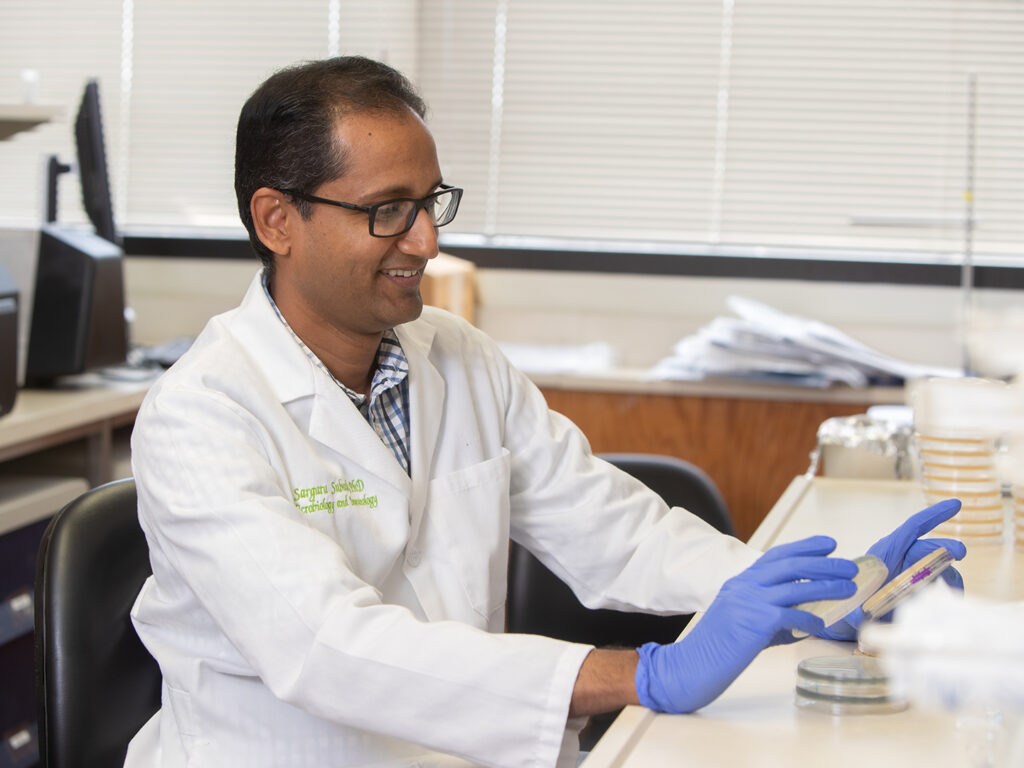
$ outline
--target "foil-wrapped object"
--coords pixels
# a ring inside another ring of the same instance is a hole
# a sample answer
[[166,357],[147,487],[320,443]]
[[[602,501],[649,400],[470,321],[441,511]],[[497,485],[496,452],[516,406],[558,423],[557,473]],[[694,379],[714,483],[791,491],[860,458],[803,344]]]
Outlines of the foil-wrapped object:
[[[913,430],[911,426],[878,419],[863,414],[826,419],[820,426],[817,433],[817,445],[810,455],[811,462],[806,474],[811,477],[817,474],[823,456],[831,456],[834,463],[839,464],[838,457],[846,453],[842,471],[832,472],[829,457],[825,461],[825,474],[856,475],[856,471],[849,468],[857,462],[848,460],[857,455],[876,457],[871,463],[875,474],[879,465],[892,466],[892,477],[896,479],[910,479],[913,475],[911,452]],[[879,463],[878,458],[889,460]]]

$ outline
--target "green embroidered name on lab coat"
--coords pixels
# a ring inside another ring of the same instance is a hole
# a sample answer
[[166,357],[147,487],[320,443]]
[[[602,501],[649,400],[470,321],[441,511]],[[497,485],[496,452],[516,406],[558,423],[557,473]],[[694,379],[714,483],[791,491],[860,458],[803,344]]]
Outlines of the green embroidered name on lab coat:
[[366,506],[372,509],[378,507],[378,497],[374,495],[366,495],[363,481],[359,479],[339,479],[322,484],[293,489],[293,505],[305,514],[311,514],[315,512],[326,512],[333,515],[336,509],[351,506]]

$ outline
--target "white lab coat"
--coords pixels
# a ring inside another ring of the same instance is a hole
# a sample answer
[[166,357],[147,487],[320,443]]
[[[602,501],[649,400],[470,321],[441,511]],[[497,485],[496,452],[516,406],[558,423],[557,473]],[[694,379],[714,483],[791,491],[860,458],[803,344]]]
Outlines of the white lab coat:
[[682,510],[672,510],[631,478],[591,456],[585,438],[567,419],[549,412],[540,393],[478,329],[443,311],[427,308],[420,319],[395,329],[410,363],[411,473],[409,477],[341,389],[308,359],[275,315],[256,278],[239,308],[211,320],[190,351],[156,383],[140,410],[133,436],[133,465],[153,569],[133,608],[134,625],[163,670],[162,708],[132,742],[126,765],[177,768],[487,765],[512,767],[568,765],[575,761],[575,732],[565,724],[573,684],[588,647],[540,637],[502,634],[509,535],[539,554],[590,605],[678,613],[706,607],[723,581],[752,562],[757,553]]

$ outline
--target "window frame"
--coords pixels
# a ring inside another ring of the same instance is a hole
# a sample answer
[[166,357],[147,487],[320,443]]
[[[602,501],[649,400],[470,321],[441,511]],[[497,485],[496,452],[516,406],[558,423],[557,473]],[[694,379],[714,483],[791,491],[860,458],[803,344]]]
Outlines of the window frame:
[[[566,239],[490,237],[440,234],[439,247],[445,253],[467,259],[481,268],[620,274],[888,284],[893,285],[963,287],[964,269],[960,262],[942,254],[929,259],[915,253],[815,252],[810,253],[765,249],[705,248],[668,243],[574,241]],[[123,245],[126,256],[245,260],[258,261],[244,232],[219,234],[150,232],[138,230],[124,234]],[[971,285],[978,289],[1024,290],[1024,263],[1010,263],[1004,257],[996,261],[978,259],[971,267]]]

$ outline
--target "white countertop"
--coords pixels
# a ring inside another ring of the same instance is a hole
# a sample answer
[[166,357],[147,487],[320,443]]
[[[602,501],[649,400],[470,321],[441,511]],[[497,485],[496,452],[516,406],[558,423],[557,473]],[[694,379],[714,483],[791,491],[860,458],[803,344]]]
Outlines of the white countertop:
[[648,378],[647,368],[618,368],[605,373],[577,375],[536,373],[527,375],[534,383],[543,388],[618,393],[775,400],[785,401],[880,404],[904,404],[904,387],[873,387],[861,389],[839,386],[827,389],[821,389],[747,382],[725,379],[694,381],[679,381]]

